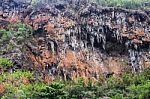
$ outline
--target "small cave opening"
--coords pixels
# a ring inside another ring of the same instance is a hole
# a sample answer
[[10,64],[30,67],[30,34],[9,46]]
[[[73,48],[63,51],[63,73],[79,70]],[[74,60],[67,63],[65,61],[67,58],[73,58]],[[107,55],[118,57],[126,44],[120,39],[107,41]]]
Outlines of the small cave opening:
[[63,10],[67,7],[66,6],[65,4],[60,4],[62,3],[55,5],[55,8],[59,10]]
[[146,16],[141,15],[137,13],[135,14],[134,15],[135,19],[140,22],[142,22],[146,21]]
[[150,44],[148,42],[144,42],[142,43],[144,44],[140,45],[140,49],[143,49],[141,50],[146,51],[150,49]]
[[50,64],[46,64],[45,69],[47,72],[53,75],[57,75],[58,74],[57,65],[58,64],[52,63]]
[[33,31],[33,36],[39,36],[39,37],[47,34],[46,33],[46,32],[43,31],[43,28],[38,28],[38,29]]
[[116,42],[110,42],[110,41],[106,43],[106,50],[105,50],[107,54],[112,56],[123,55],[127,55],[128,52],[124,44],[123,44]]

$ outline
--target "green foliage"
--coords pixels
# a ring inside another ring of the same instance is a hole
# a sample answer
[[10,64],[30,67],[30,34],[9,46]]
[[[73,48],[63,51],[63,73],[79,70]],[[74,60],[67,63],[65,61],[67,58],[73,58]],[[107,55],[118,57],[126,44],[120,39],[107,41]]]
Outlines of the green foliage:
[[91,79],[90,78],[87,84],[84,83],[82,78],[80,79],[76,82],[75,82],[70,85],[67,86],[70,86],[66,88],[68,89],[66,89],[69,94],[68,97],[68,99],[87,99],[85,98],[90,99],[98,99],[103,93],[101,86],[98,85],[98,83],[93,84]]
[[18,22],[15,24],[11,24],[9,25],[7,30],[3,29],[4,30],[0,30],[0,54],[6,53],[11,51],[19,45],[23,43],[21,42],[25,42],[23,41],[28,38],[32,35],[32,28],[30,26],[23,23],[19,21],[20,22]]
[[26,98],[33,99],[66,99],[67,94],[68,93],[63,90],[64,85],[58,82],[55,82],[50,85],[47,85],[43,83],[29,84],[20,84],[19,87],[14,85],[11,85],[7,86],[7,90],[3,96],[2,95],[2,99],[10,99],[14,98],[21,99],[28,99]]
[[17,71],[13,73],[13,77],[16,79],[22,78],[26,78],[33,79],[33,73],[32,73],[28,71]]
[[145,78],[150,80],[150,68],[147,68],[143,73],[143,74]]
[[131,99],[149,99],[150,95],[149,97],[150,92],[149,87],[150,79],[146,76],[150,73],[149,69],[146,69],[143,73],[135,74],[125,74],[121,77],[113,77],[108,79],[104,86],[105,86],[103,90],[104,90],[106,94],[105,95],[113,98],[114,99],[120,99],[124,98]]
[[5,93],[1,98],[2,99],[28,99],[26,98],[31,99],[33,95],[33,85],[31,84],[26,84],[28,85],[22,84],[18,85],[20,86],[16,86],[13,84],[9,84],[7,87],[7,89]]
[[123,94],[120,94],[118,93],[114,96],[112,96],[112,99],[124,99]]
[[22,78],[35,79],[33,77],[33,73],[32,73],[28,71],[17,71],[13,73],[11,73],[5,72],[4,74],[0,76],[0,82],[10,81],[14,81]]
[[34,5],[38,3],[40,1],[38,0],[32,0],[31,4]]
[[[17,84],[9,83],[7,85],[7,89],[1,98],[4,99],[51,99],[99,99],[105,97],[107,97],[111,99],[149,99],[150,97],[150,77],[149,79],[150,71],[150,67],[143,72],[138,74],[125,73],[120,77],[113,77],[106,79],[103,82],[99,81],[95,83],[94,84],[90,78],[87,84],[85,84],[83,79],[82,78],[76,81],[64,81],[66,82],[59,81],[55,81],[53,82],[49,85],[44,83],[40,81],[33,82],[28,84],[24,84],[20,83],[16,85]],[[6,79],[2,81],[4,82],[9,81],[10,77],[14,77],[14,78],[10,80],[16,81],[21,78],[24,77],[31,79],[32,79],[33,75],[29,72],[17,71],[10,75],[9,73],[4,73],[3,78],[5,78]],[[0,78],[2,76],[1,74]]]
[[111,6],[116,7],[118,6],[119,7],[129,8],[132,8],[136,9],[137,8],[144,8],[145,7],[144,4],[146,2],[150,2],[150,0],[92,0],[92,2],[95,2],[103,6],[110,6],[113,7]]
[[149,91],[150,87],[150,81],[146,81],[146,83],[145,84],[134,86],[136,85],[132,85],[128,87],[128,91],[131,93],[127,95],[129,95],[129,97],[134,98],[138,99],[136,98],[141,99],[148,99],[150,96],[150,89]]
[[17,89],[16,88],[14,85],[10,84],[7,86],[7,90],[2,97],[0,97],[2,99],[10,99],[11,97],[11,99],[15,98]]
[[4,58],[0,58],[0,66],[6,67],[10,67],[13,66],[13,62],[8,59]]
[[67,93],[63,90],[64,84],[62,84],[59,82],[54,82],[50,85],[41,84],[37,84],[34,88],[35,92],[34,94],[34,97],[41,99],[42,98],[51,99],[49,98],[54,99],[62,99],[66,97],[67,95]]

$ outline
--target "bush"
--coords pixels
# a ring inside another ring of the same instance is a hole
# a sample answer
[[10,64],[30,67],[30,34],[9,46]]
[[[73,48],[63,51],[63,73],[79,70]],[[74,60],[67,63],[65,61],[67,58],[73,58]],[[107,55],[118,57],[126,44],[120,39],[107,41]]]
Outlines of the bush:
[[54,82],[50,85],[48,85],[41,83],[40,83],[34,86],[34,92],[33,96],[38,99],[44,98],[48,99],[52,98],[50,99],[64,99],[67,95],[67,91],[66,93],[63,89],[64,85],[58,82]]
[[26,71],[17,71],[13,73],[6,72],[2,74],[4,75],[0,75],[0,82],[11,81],[20,80],[18,79],[24,78],[31,79],[35,79],[33,77],[33,73]]
[[21,48],[16,46],[18,46],[21,45],[24,41],[25,40],[31,36],[32,34],[32,28],[30,26],[23,23],[19,21],[20,22],[14,23],[16,24],[11,24],[8,26],[8,30],[2,29],[4,30],[0,30],[0,54],[2,54],[7,53],[11,51],[15,48]]
[[13,62],[11,60],[4,58],[0,58],[0,66],[6,67],[10,67],[13,66]]
[[[16,83],[10,83],[9,79],[10,80],[17,81],[17,79],[23,78],[25,77],[30,79],[33,78],[33,73],[23,71],[19,71],[15,72],[12,74],[8,73],[8,72],[3,75],[0,75],[0,80],[3,82],[7,82],[7,89],[1,98],[4,99],[11,99],[15,98],[20,99],[27,99],[25,98],[34,99],[82,99],[97,99],[101,98],[106,97],[113,99],[149,99],[150,95],[150,80],[149,78],[150,70],[149,68],[144,71],[144,72],[137,74],[126,73],[119,77],[113,77],[109,78],[102,82],[93,83],[91,79],[88,80],[90,81],[86,84],[82,78],[77,81],[68,81],[64,82],[60,81],[55,81],[53,82],[49,85],[44,83],[40,81],[32,82],[25,84],[20,83],[14,84]],[[1,80],[1,76],[3,76],[3,80]],[[10,78],[13,76],[13,79]]]

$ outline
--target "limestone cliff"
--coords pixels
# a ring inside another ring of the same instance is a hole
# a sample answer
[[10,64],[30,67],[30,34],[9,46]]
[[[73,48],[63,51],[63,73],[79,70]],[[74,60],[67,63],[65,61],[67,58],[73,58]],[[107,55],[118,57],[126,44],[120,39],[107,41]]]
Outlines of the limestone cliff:
[[6,57],[11,59],[15,61],[16,67],[23,69],[28,69],[34,71],[36,76],[43,75],[43,79],[46,81],[61,78],[59,79],[70,80],[82,77],[86,80],[90,77],[94,80],[98,79],[100,74],[103,74],[107,76],[113,74],[118,75],[127,70],[131,70],[133,72],[140,72],[146,67],[150,65],[149,45],[150,41],[150,16],[149,11],[136,10],[117,8],[109,7],[102,7],[95,4],[91,4],[83,1],[75,4],[70,1],[63,2],[50,4],[42,4],[32,5],[28,2],[29,3],[21,2],[14,2],[17,0],[0,0],[0,29],[6,28],[10,24],[17,22],[19,20],[31,26],[34,30],[33,35],[30,39],[26,40],[22,46],[14,53],[10,53],[10,52],[0,55],[0,57]]

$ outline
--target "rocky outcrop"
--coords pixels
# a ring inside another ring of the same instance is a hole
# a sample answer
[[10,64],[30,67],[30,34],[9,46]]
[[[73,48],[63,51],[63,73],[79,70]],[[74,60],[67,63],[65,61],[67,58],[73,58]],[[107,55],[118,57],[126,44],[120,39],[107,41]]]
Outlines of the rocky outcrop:
[[[139,72],[149,65],[150,60],[149,59],[150,27],[150,17],[148,12],[143,11],[118,8],[101,7],[95,4],[91,4],[83,3],[79,1],[79,3],[70,3],[70,5],[65,2],[65,3],[49,5],[45,4],[38,4],[35,6],[25,3],[18,3],[11,0],[4,0],[0,1],[0,5],[2,5],[0,9],[0,14],[1,28],[6,28],[8,23],[14,23],[19,20],[33,27],[34,30],[33,37],[23,45],[26,50],[20,57],[26,57],[27,62],[29,60],[31,64],[24,64],[22,61],[22,68],[25,65],[35,72],[37,77],[42,74],[45,81],[49,80],[48,81],[59,78],[67,80],[70,80],[82,77],[86,80],[90,77],[94,80],[98,79],[100,74],[109,75],[116,74],[120,74],[125,70],[129,69],[135,72]],[[15,57],[12,58],[15,60]]]

